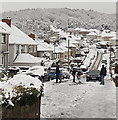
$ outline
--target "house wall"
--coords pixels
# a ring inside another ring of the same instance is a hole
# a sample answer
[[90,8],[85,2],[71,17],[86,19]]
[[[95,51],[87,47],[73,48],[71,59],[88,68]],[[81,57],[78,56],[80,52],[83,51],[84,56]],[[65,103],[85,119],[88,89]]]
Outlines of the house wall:
[[76,47],[76,49],[79,49],[80,47],[79,43],[73,43]]
[[2,66],[2,34],[0,32],[0,66]]
[[96,35],[88,35],[86,36],[87,40],[91,41],[97,38]]
[[9,46],[9,65],[12,66],[13,65],[13,61],[16,56],[16,46],[11,44]]
[[90,32],[83,32],[79,31],[79,34],[85,36]]
[[113,37],[102,37],[103,40],[105,41],[109,41],[111,40],[109,39]]
[[37,51],[37,57],[42,57],[42,55],[46,52],[50,53],[52,59],[53,55],[53,51]]
[[71,49],[71,56],[74,57],[75,57],[76,52],[76,48],[74,47],[69,48]]
[[[0,36],[0,65],[3,66],[7,71],[8,67],[8,63],[9,55],[8,56],[9,52],[9,34],[3,33],[1,33]],[[3,37],[4,34],[5,37]],[[4,42],[3,43],[3,41],[4,41]]]

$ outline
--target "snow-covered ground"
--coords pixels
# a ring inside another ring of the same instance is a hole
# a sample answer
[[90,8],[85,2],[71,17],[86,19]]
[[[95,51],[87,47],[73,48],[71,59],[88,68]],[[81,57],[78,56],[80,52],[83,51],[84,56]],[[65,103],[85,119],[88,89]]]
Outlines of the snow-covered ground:
[[[82,84],[79,84],[79,82],[76,77],[76,82],[78,83],[73,83],[72,80],[72,76],[70,79],[64,80],[63,79],[62,83],[55,83],[55,80],[49,81],[51,82],[44,83],[44,96],[42,99],[41,114],[41,118],[116,118],[116,88],[114,82],[110,79],[109,68],[109,53],[105,53],[107,54],[103,54],[103,58],[101,59],[106,59],[107,61],[107,66],[106,64],[107,72],[107,76],[105,76],[105,85],[100,85],[99,81],[93,82],[94,81],[86,82],[86,75],[83,75],[83,77],[81,79]],[[91,55],[92,56],[97,54],[95,54],[97,50],[97,48],[95,51],[95,49],[90,51]],[[101,63],[99,69],[101,69],[101,65],[102,65]]]
[[114,82],[108,79],[105,79],[105,85],[100,85],[98,81],[96,82],[86,82],[85,77],[84,75],[82,79],[81,77],[82,84],[78,84],[78,82],[78,80],[76,80],[77,83],[73,83],[72,80],[73,79],[67,80],[63,80],[62,83],[55,83],[55,80],[53,80],[44,84],[45,88],[44,89],[44,96],[42,99],[41,114],[41,118],[115,118],[116,116],[116,90]]

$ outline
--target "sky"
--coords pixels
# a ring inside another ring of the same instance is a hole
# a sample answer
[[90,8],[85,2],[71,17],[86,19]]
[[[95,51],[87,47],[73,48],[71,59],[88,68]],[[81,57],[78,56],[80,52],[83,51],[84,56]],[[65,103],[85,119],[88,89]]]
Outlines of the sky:
[[2,0],[2,2],[0,2],[0,7],[1,5],[0,10],[1,12],[8,11],[14,11],[22,9],[33,8],[66,8],[64,7],[69,8],[85,9],[87,10],[91,9],[96,11],[104,13],[108,13],[111,14],[116,12],[116,1],[114,0],[110,0],[104,1],[106,0],[100,0],[95,2],[95,0],[94,1],[93,3],[92,0],[90,2],[86,0],[79,0],[77,1],[73,0],[73,2],[68,0],[62,1],[64,0],[57,0],[57,2],[47,0],[43,0],[43,2],[40,0],[36,1],[36,0],[31,1],[27,0],[24,0],[24,3],[23,0],[17,0],[17,2],[16,2],[13,0]]

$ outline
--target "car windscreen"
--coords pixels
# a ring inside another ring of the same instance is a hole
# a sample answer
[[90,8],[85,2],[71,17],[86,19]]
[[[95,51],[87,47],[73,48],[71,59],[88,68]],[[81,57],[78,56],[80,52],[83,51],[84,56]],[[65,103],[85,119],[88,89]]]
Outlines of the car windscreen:
[[88,74],[91,75],[100,75],[100,71],[98,70],[90,70]]

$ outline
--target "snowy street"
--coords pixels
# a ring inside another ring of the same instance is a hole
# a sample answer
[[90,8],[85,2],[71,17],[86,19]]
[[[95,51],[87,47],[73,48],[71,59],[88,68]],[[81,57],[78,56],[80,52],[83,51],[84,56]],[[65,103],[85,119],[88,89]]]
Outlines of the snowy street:
[[[42,97],[41,114],[41,118],[116,118],[116,88],[113,81],[106,79],[105,80],[105,85],[100,85],[98,81],[96,82],[90,81],[92,82],[87,82],[85,81],[85,77],[81,78],[82,84],[77,84],[72,82],[72,79],[68,80],[63,80],[62,83],[55,83],[55,80],[53,80],[49,82],[44,83],[44,97]],[[78,82],[78,80],[75,81]]]

